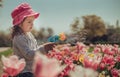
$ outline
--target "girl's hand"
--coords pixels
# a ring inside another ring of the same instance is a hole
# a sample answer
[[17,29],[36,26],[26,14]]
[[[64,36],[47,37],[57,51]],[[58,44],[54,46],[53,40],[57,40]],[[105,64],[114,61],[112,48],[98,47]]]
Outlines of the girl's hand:
[[55,43],[49,42],[44,44],[43,43],[45,51],[47,52],[51,50],[55,47]]

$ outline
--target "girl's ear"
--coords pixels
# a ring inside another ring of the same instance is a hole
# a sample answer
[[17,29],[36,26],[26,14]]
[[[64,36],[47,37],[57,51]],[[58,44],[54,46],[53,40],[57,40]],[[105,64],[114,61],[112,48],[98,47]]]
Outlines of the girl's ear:
[[18,26],[21,27],[23,25],[19,24]]
[[21,28],[22,27],[22,23],[21,22],[18,26]]

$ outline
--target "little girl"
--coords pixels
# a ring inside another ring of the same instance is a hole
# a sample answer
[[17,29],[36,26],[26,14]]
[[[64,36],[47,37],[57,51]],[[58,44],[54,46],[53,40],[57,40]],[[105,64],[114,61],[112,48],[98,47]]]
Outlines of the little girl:
[[33,61],[35,53],[35,52],[39,51],[43,52],[47,51],[46,52],[52,49],[53,45],[53,43],[47,43],[43,45],[39,46],[38,46],[36,41],[34,37],[31,33],[31,31],[33,27],[33,23],[36,18],[38,18],[39,15],[40,14],[32,10],[31,6],[27,3],[23,3],[21,4],[14,9],[11,14],[13,21],[13,26],[12,30],[13,28],[12,34],[13,48],[14,54],[18,56],[20,58],[18,59],[24,58],[26,62],[26,66],[22,72],[17,76],[15,77],[33,77],[32,68]]

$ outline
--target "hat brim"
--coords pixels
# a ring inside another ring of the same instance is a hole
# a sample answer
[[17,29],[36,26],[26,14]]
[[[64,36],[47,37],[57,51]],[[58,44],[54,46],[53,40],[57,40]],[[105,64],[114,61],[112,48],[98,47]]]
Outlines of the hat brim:
[[31,12],[27,14],[28,13],[22,14],[22,15],[17,17],[17,18],[13,20],[13,24],[14,26],[20,24],[24,19],[25,18],[30,16],[34,16],[35,18],[35,19],[39,17],[40,13],[38,13],[33,11]]
[[40,13],[38,13],[34,12],[34,13],[24,16],[25,19],[25,17],[34,16],[35,18],[35,19],[39,17]]

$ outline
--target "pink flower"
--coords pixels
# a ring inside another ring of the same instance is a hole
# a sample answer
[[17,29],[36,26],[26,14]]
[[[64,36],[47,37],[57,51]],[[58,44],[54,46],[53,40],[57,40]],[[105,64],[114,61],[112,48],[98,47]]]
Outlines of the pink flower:
[[116,62],[120,62],[120,55],[119,55],[117,56],[116,57]]
[[60,74],[59,77],[64,77],[69,75],[70,73],[70,71],[74,70],[75,66],[74,64],[70,64],[69,66],[68,64]]
[[70,56],[74,59],[72,60],[78,61],[79,59],[79,55],[74,53],[75,54],[73,54]]
[[97,70],[99,64],[100,63],[89,59],[87,59],[85,57],[84,62],[84,64],[83,62],[84,67],[89,68],[93,68],[91,69]]
[[10,76],[6,73],[4,73],[0,76],[3,77],[8,77]]
[[105,55],[102,60],[102,62],[108,65],[112,65],[116,62],[114,62],[114,57],[110,55]]
[[95,47],[93,51],[94,53],[98,53],[102,50],[100,48],[96,47]]
[[64,46],[62,49],[64,50],[66,54],[69,54],[70,52],[70,50],[68,46]]
[[53,56],[58,60],[62,60],[63,57],[61,56],[63,55],[57,54]]
[[103,63],[101,63],[99,67],[100,67],[101,70],[104,70],[105,68],[105,64]]
[[101,63],[102,63],[106,64],[104,65],[108,67],[106,68],[109,70],[111,70],[115,65],[114,57],[110,55],[105,55],[102,59]]
[[114,54],[118,54],[119,50],[119,45],[114,45],[113,49],[112,50],[116,53]]
[[104,52],[106,54],[111,55],[115,55],[117,52],[118,48],[116,48],[111,45],[102,45],[101,48],[102,48],[102,52]]
[[85,53],[85,52],[87,48],[88,47],[84,44],[79,42],[78,41],[76,47],[77,45],[77,53],[81,52],[79,53]]
[[[3,68],[4,72],[8,74],[10,76],[15,76],[21,72],[24,68],[26,64],[24,59],[20,59],[20,61],[16,55],[12,55],[14,56],[9,56],[11,57],[7,58],[4,56],[2,56],[2,62],[4,66]],[[5,76],[5,75],[4,74],[4,76]]]
[[73,63],[73,59],[71,58],[65,58],[64,60],[65,64],[70,65]]
[[86,46],[82,43],[77,42],[77,47],[80,51],[81,50]]
[[55,59],[49,59],[45,56],[41,54],[37,53],[36,52],[35,60],[33,68],[33,70],[35,77],[57,77],[57,76],[62,70],[57,60]]
[[112,77],[119,77],[119,73],[120,71],[116,69],[112,69],[111,71]]

